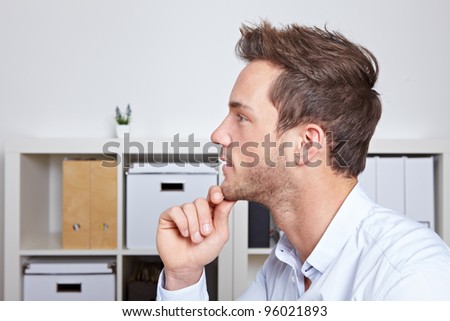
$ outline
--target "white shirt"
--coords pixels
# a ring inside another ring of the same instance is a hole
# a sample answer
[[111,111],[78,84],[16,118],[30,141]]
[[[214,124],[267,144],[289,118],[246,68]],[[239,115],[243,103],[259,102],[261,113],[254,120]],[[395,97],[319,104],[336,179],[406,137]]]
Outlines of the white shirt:
[[[450,251],[438,235],[423,225],[375,204],[357,184],[343,204],[307,260],[302,264],[296,251],[284,234],[258,273],[256,279],[240,298],[242,300],[450,300]],[[208,299],[204,274],[198,283],[182,290],[168,291],[162,288],[164,280],[162,275],[158,285],[158,300],[203,300]],[[304,277],[309,278],[312,282],[308,290],[304,292]]]

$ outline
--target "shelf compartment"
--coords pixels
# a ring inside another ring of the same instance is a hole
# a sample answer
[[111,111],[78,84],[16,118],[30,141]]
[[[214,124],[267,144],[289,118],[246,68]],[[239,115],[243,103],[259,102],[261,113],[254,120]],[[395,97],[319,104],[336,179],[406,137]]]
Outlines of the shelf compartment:
[[106,156],[99,154],[20,154],[20,208],[19,212],[20,220],[20,251],[48,251],[63,250],[61,237],[62,223],[62,162],[65,158],[78,159],[103,159],[107,160]]
[[[122,266],[122,296],[123,300],[155,300],[156,296],[156,285],[163,266],[159,256],[147,255],[131,255],[123,257]],[[152,293],[142,293],[150,291]]]

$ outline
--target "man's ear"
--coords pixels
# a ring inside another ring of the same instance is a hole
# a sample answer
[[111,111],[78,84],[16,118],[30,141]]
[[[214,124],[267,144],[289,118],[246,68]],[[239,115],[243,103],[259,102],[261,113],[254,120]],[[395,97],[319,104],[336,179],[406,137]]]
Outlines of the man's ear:
[[296,155],[298,155],[297,160],[297,165],[309,165],[320,164],[320,160],[322,157],[320,154],[325,152],[326,142],[325,133],[321,127],[315,124],[307,124],[301,126],[300,133],[300,139],[301,143],[297,145]]

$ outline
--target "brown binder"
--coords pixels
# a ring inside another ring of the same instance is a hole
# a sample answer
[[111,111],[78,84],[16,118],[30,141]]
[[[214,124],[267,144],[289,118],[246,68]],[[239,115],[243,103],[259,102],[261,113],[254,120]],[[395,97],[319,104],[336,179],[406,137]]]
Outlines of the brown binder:
[[63,215],[62,244],[64,249],[112,249],[117,247],[117,167],[104,167],[101,160],[64,160],[63,165]]
[[111,249],[117,247],[117,167],[103,167],[101,160],[90,162],[91,178],[91,201],[90,212],[91,218],[90,223],[90,238],[91,248],[102,249]]
[[63,215],[62,238],[62,246],[66,249],[90,249],[90,163],[87,161],[77,161],[65,160],[63,163]]

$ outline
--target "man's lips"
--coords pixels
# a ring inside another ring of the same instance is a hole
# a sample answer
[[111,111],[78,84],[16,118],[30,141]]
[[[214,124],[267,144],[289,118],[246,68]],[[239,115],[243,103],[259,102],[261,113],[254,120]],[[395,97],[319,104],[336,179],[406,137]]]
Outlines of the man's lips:
[[229,167],[233,167],[232,161],[223,156],[221,156],[220,159],[223,163],[223,166]]

